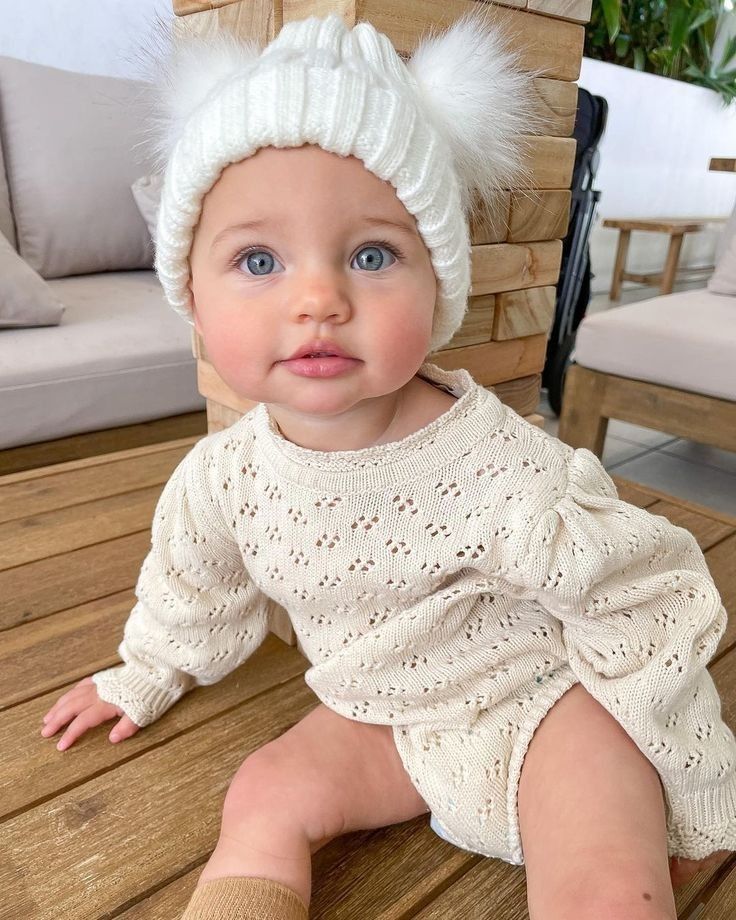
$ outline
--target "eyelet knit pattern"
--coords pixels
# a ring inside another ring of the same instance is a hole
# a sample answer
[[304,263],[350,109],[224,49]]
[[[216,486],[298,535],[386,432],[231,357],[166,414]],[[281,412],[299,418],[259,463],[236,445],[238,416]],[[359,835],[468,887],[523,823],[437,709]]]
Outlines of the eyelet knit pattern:
[[179,464],[162,492],[153,521],[151,549],[142,566],[133,608],[118,650],[125,664],[93,675],[100,697],[120,706],[139,726],[154,722],[190,688],[215,683],[247,659],[267,636],[269,598],[286,608],[311,665],[304,679],[326,706],[352,720],[391,725],[400,756],[412,781],[431,807],[434,827],[460,847],[522,865],[516,801],[521,764],[534,730],[553,703],[577,680],[615,717],[658,771],[665,789],[669,853],[693,859],[736,846],[736,739],[721,717],[721,702],[707,667],[726,628],[726,612],[694,536],[688,531],[619,499],[610,476],[590,450],[572,448],[522,419],[464,371],[444,371],[427,361],[418,373],[459,397],[452,407],[432,423],[397,442],[355,451],[324,452],[305,449],[283,438],[263,403],[226,430],[204,437]]

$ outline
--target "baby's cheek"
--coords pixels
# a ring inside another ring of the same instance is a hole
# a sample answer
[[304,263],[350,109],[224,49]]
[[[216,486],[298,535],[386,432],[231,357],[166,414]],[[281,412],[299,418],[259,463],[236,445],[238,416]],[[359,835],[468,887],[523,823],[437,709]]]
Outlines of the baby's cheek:
[[427,352],[428,344],[431,337],[432,323],[432,314],[427,310],[406,309],[397,311],[396,315],[385,323],[383,339],[387,351],[391,351],[397,359],[401,359],[405,362],[423,360]]
[[273,344],[268,352],[257,344],[256,337],[236,328],[211,330],[205,340],[206,358],[214,367],[220,377],[236,394],[250,400],[260,401],[264,398],[259,389],[270,366],[280,357],[272,354]]

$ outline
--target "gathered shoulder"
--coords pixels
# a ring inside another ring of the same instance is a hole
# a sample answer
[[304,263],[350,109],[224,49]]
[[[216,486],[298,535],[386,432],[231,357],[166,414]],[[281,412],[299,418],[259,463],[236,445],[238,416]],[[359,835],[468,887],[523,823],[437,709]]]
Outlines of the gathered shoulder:
[[502,486],[500,500],[526,515],[533,514],[554,504],[566,491],[572,466],[575,460],[576,450],[569,445],[525,419],[514,410],[504,404],[496,425],[483,437],[481,458],[485,457],[491,476],[487,481],[492,492]]

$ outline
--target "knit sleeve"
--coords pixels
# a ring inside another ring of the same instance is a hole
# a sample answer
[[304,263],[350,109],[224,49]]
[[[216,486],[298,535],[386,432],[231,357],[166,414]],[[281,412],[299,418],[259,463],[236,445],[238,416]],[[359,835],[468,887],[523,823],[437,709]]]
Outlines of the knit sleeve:
[[192,687],[214,684],[231,672],[257,649],[268,633],[267,598],[248,577],[238,545],[228,532],[209,486],[200,441],[177,466],[160,495],[152,525],[151,548],[143,562],[135,590],[137,601],[128,618],[118,652],[125,664],[92,674],[100,698],[119,706],[138,726],[145,726],[155,721]]
[[719,849],[736,849],[736,739],[721,717],[721,701],[707,667],[726,628],[727,615],[700,548],[691,532],[618,498],[615,485],[597,457],[587,449],[575,449],[570,456],[568,481],[563,493],[536,523],[526,558],[526,575],[538,601],[562,623],[563,640],[573,672],[589,693],[615,717],[659,772],[666,793],[670,852],[697,860]]

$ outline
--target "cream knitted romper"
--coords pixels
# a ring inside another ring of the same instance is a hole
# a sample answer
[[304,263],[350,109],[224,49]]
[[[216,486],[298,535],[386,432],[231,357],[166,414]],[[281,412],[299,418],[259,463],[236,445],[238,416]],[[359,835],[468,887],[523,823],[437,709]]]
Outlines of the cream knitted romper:
[[736,849],[736,740],[720,717],[720,699],[706,667],[726,626],[726,613],[693,534],[618,498],[613,481],[590,450],[572,448],[528,423],[463,370],[445,371],[427,361],[418,373],[459,398],[441,417],[398,442],[355,451],[311,451],[284,439],[262,402],[229,428],[203,438],[180,463],[162,492],[153,522],[151,546],[136,587],[137,598],[118,651],[126,664],[94,674],[100,697],[118,705],[139,725],[150,724],[192,687],[216,682],[250,657],[267,635],[269,597],[287,609],[310,665],[304,679],[324,704],[350,719],[391,726],[407,773],[431,809],[433,829],[459,847],[517,864],[523,863],[517,808],[518,783],[524,756],[535,728],[555,701],[578,680],[618,720],[659,772],[665,791],[669,853],[695,859],[719,849]]

